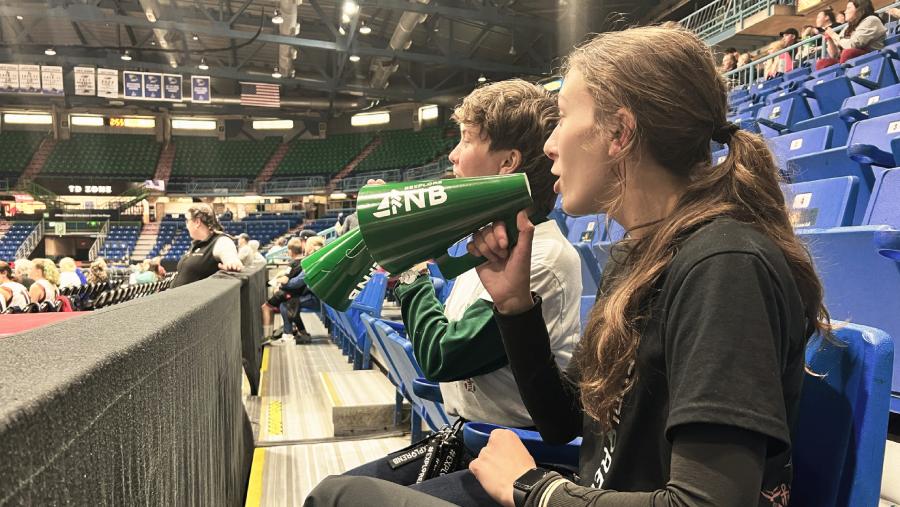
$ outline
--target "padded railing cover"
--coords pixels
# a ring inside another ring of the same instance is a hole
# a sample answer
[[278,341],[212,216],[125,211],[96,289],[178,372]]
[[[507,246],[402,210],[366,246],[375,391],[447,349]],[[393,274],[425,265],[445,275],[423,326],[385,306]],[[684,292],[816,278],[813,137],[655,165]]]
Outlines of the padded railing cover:
[[254,441],[241,399],[240,281],[214,278],[107,308],[54,325],[0,339],[0,505],[210,505],[235,506],[243,503]]

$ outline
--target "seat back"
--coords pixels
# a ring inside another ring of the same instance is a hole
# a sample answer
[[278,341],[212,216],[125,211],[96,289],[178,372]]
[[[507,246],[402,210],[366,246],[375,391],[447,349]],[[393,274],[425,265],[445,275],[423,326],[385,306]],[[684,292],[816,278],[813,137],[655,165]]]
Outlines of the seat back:
[[894,350],[891,337],[879,329],[856,325],[846,325],[835,331],[836,344],[817,336],[806,347],[806,362],[811,372],[804,380],[797,421],[792,431],[794,474],[791,496],[791,506],[878,506],[888,420],[891,374]]
[[783,189],[790,214],[791,221],[795,228],[822,228],[848,226],[852,224],[858,188],[858,178],[851,176],[846,176],[784,185]]
[[[872,106],[888,100],[900,97],[900,84],[896,84],[850,97],[844,101],[843,108],[851,108],[861,110],[866,110]],[[888,113],[897,111],[885,111]]]
[[[788,128],[796,123],[811,118],[811,113],[807,104],[801,97],[790,98],[771,104],[765,106],[758,111],[757,115],[757,119],[773,123],[781,126],[781,128]],[[762,123],[760,125],[761,134],[766,137],[773,137],[779,134],[780,129],[775,129]]]
[[573,245],[578,253],[581,260],[582,295],[596,295],[602,274],[602,270],[592,251],[591,245],[585,242],[580,242]]
[[786,134],[770,138],[767,141],[779,168],[785,173],[791,173],[788,160],[793,157],[819,152],[831,147],[833,130],[831,126],[823,126]]
[[402,393],[418,412],[432,431],[436,431],[445,425],[450,424],[451,420],[444,411],[442,406],[432,401],[422,399],[415,394],[412,387],[415,380],[424,376],[415,358],[411,343],[387,324],[379,320],[363,314],[363,322],[367,324],[387,357],[389,365],[395,378],[398,382]]
[[599,240],[603,236],[605,221],[605,215],[601,214],[599,215],[588,215],[577,217],[569,217],[566,222],[568,231],[567,236],[568,241],[573,244],[580,242],[593,243]]
[[870,145],[888,153],[892,152],[892,148],[891,143],[893,139],[900,137],[900,113],[886,115],[856,122],[851,129],[848,141],[848,147],[858,144]]
[[878,173],[863,223],[865,225],[889,225],[900,230],[900,169],[890,169]]
[[887,57],[877,52],[873,52],[866,55],[862,55],[856,63],[845,71],[845,76],[851,79],[851,84],[856,94],[867,93],[873,89],[886,87],[898,83],[894,70]]

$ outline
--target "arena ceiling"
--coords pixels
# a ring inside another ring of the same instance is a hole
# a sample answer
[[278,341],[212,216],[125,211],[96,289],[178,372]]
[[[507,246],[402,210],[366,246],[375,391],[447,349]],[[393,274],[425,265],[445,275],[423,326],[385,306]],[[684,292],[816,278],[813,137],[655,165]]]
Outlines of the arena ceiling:
[[[452,103],[477,85],[481,75],[490,81],[517,76],[536,80],[550,75],[560,55],[587,33],[601,31],[618,24],[643,21],[685,1],[493,0],[318,0],[0,0],[0,62],[62,65],[69,74],[73,65],[92,65],[108,68],[211,75],[214,97],[238,97],[240,80],[280,83],[283,109],[302,109],[330,113],[388,103],[415,101]],[[103,102],[99,98],[65,97],[67,107],[89,106]],[[24,99],[4,95],[0,103]],[[277,12],[283,23],[272,23]],[[219,102],[214,107],[227,108],[230,104]],[[121,60],[127,50],[131,61]],[[281,78],[272,77],[276,66]],[[51,47],[55,55],[44,53]]]

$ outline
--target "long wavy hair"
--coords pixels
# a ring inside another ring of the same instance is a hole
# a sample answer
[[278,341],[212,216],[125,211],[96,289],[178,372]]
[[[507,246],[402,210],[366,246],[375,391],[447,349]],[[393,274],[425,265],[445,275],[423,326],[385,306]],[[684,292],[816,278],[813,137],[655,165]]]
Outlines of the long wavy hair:
[[614,215],[623,202],[626,170],[634,170],[634,160],[644,153],[689,183],[672,213],[657,224],[648,227],[640,239],[623,239],[623,269],[609,280],[593,308],[578,353],[574,355],[581,372],[581,402],[586,413],[608,430],[619,401],[635,382],[629,371],[635,360],[654,287],[690,233],[716,217],[728,217],[755,227],[778,246],[790,266],[805,307],[806,333],[830,332],[828,313],[823,303],[823,288],[815,272],[809,252],[794,233],[781,189],[779,171],[765,142],[757,135],[739,129],[728,141],[729,154],[721,164],[712,163],[710,142],[714,132],[727,124],[726,84],[717,71],[712,52],[696,35],[682,28],[655,26],[601,34],[575,49],[566,59],[562,72],[578,71],[582,75],[595,106],[595,138],[612,138],[624,128],[616,118],[620,108],[631,112],[636,122],[619,157],[613,161],[613,185],[600,204],[603,211]]
[[844,36],[849,37],[864,19],[875,14],[875,9],[871,0],[852,0],[851,3],[853,3],[856,8],[856,12],[853,19],[846,20],[847,26]]

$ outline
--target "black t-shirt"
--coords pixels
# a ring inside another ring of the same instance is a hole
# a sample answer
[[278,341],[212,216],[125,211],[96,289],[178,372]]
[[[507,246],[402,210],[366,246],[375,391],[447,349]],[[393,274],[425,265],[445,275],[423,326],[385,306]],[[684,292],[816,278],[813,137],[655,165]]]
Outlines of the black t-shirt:
[[[731,426],[765,435],[768,439],[767,461],[758,505],[783,505],[789,494],[791,481],[790,430],[796,415],[804,369],[805,321],[801,299],[788,265],[778,247],[752,226],[722,217],[703,226],[682,243],[647,304],[649,318],[643,330],[635,364],[634,385],[622,401],[618,424],[608,434],[601,434],[598,425],[579,410],[577,388],[546,381],[553,377],[538,370],[553,367],[534,351],[534,341],[522,335],[534,334],[534,323],[512,317],[499,318],[505,346],[523,398],[541,433],[567,439],[580,417],[584,436],[579,472],[581,485],[619,491],[653,491],[665,488],[670,474],[672,430],[679,426],[699,423]],[[605,269],[604,290],[629,267],[617,265],[615,251]],[[568,378],[577,379],[577,371],[569,370]]]
[[289,267],[289,271],[286,276],[290,279],[295,277],[299,275],[302,271],[301,260],[303,259],[295,259],[290,262]]
[[215,244],[218,239],[225,235],[220,232],[214,232],[208,239],[201,241],[193,241],[189,250],[182,256],[177,266],[177,273],[172,285],[173,288],[192,283],[207,278],[219,271],[219,262],[213,254]]

